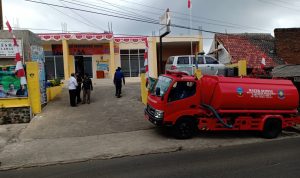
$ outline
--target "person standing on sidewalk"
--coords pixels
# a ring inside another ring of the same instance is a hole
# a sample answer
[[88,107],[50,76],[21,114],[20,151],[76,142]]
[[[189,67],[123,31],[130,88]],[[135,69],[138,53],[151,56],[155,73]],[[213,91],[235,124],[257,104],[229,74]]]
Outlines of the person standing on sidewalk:
[[116,88],[116,91],[115,96],[119,98],[121,97],[122,79],[125,86],[125,78],[123,72],[122,72],[120,67],[119,66],[116,70],[115,74],[114,75],[114,84]]
[[70,100],[70,104],[72,107],[76,107],[76,88],[78,85],[76,80],[75,75],[76,74],[72,73],[70,78],[69,81],[68,85],[69,93]]
[[88,74],[84,74],[84,77],[82,85],[83,93],[83,100],[82,104],[85,104],[87,101],[87,104],[90,104],[90,94],[93,89],[92,81],[88,76]]
[[76,94],[77,104],[81,103],[82,99],[81,101],[81,92],[82,82],[82,78],[80,74],[78,72],[76,75],[76,79],[78,84],[76,88]]

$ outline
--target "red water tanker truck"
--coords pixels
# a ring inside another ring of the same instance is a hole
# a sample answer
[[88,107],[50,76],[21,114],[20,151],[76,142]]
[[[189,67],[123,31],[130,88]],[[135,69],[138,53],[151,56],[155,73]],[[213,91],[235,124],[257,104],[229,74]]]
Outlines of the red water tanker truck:
[[177,138],[183,139],[192,137],[197,130],[224,131],[239,130],[260,131],[265,138],[275,138],[281,133],[282,129],[300,124],[300,118],[298,114],[299,96],[298,91],[291,81],[287,80],[267,79],[241,78],[237,78],[217,76],[204,76],[200,79],[185,74],[180,72],[169,72],[160,76],[148,95],[147,106],[145,109],[145,118],[157,126],[172,126],[174,133]]

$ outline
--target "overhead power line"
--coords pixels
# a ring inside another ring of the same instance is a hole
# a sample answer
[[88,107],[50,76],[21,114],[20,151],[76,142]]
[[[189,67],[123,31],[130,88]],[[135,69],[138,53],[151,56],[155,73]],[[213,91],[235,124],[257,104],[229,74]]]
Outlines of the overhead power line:
[[143,18],[151,20],[155,20],[157,19],[153,19],[146,16],[142,15],[138,13],[137,12],[135,9],[132,11],[127,9],[131,9],[129,8],[125,8],[120,5],[105,1],[106,0],[96,0],[99,1],[103,2],[118,9],[125,12],[126,13],[130,13],[132,15],[137,15]]
[[[62,8],[75,10],[85,12],[96,14],[113,17],[118,18],[135,21],[139,22],[143,22],[146,23],[159,25],[159,22],[155,22],[142,19],[135,18],[131,17],[127,17],[118,15],[110,14],[99,12],[92,11],[84,9],[75,8],[73,7],[63,6],[55,4],[47,3],[31,0],[24,0],[26,1],[41,4],[48,5],[56,7],[58,7]],[[220,32],[205,30],[201,30],[197,28],[192,28],[180,25],[172,24],[170,25],[173,27],[175,27],[184,29],[188,29],[205,32],[210,33],[222,33]]]
[[[255,27],[246,25],[243,25],[226,21],[209,18],[201,16],[196,16],[192,15],[192,18],[195,19],[201,19],[202,21],[202,23],[206,23],[208,24],[210,22],[203,22],[203,20],[211,21],[221,23],[223,24],[210,23],[211,25],[228,26],[233,27],[248,28],[257,30],[268,31],[267,29],[259,27]],[[135,2],[127,0],[120,0],[126,2],[133,4],[137,4],[136,5],[144,7],[149,8],[160,11],[165,11],[165,9],[160,8]],[[171,10],[170,12],[174,14],[180,15],[185,17],[189,17],[191,15],[189,14]],[[175,16],[174,18],[179,18]],[[147,12],[146,10],[145,12]],[[193,19],[192,21],[194,21]]]
[[[297,6],[293,5],[293,7],[288,6],[284,5],[271,1],[261,0],[257,0],[259,1],[263,3],[264,3],[278,7],[280,7],[296,11],[298,11],[299,13],[300,9],[294,8],[295,7],[300,7],[300,6]],[[288,4],[290,3],[286,3],[284,4]],[[281,1],[282,3],[284,2],[282,1]]]
[[[224,21],[222,24],[218,23],[204,21],[207,19],[194,16],[194,17],[192,20],[192,22],[202,24],[198,26],[200,26],[203,24],[213,25],[214,26],[218,26],[227,27],[235,29],[248,29],[250,28],[258,30],[267,31],[269,31],[265,29],[257,28],[246,26],[237,25],[230,23],[225,24]],[[158,8],[161,12],[157,13],[153,11],[147,11],[130,7],[126,6],[124,6],[112,3],[108,3],[113,6],[117,6],[122,9],[131,9],[132,11],[136,11],[153,15],[160,16],[164,13],[165,10]],[[184,17],[176,15],[172,15],[172,19],[183,21],[186,21],[184,22],[191,20],[187,17],[185,17],[186,14],[178,12],[172,11],[171,11],[172,13],[177,14],[183,14],[184,16]],[[102,2],[107,3],[105,0],[96,0]],[[140,6],[144,6],[141,4],[132,2],[132,3],[137,4],[139,4]],[[131,1],[122,0],[125,2],[129,2]],[[158,9],[154,7],[153,7],[153,9]],[[216,20],[210,20],[213,21],[218,21]],[[136,14],[140,16],[142,15],[138,14]],[[149,7],[151,6],[147,6],[145,7]],[[141,16],[144,17],[146,16]],[[122,7],[124,8],[121,8]],[[199,20],[200,19],[202,20]]]
[[[67,2],[72,5],[76,5],[89,8],[91,9],[100,10],[106,12],[111,13],[112,17],[113,15],[117,16],[121,16],[129,18],[140,19],[138,20],[153,22],[158,21],[154,19],[147,19],[138,17],[131,15],[126,14],[121,12],[121,13],[115,10],[107,8],[101,8],[103,7],[98,8],[96,7],[100,7],[93,4],[85,3],[77,3],[73,1],[77,1],[76,0],[72,1],[64,0],[60,0],[66,2]],[[67,7],[70,8],[74,8],[72,7]],[[66,7],[65,5],[64,7]]]
[[[86,25],[93,28],[98,29],[100,28],[98,27],[96,27],[87,23],[76,18],[67,14],[56,8],[52,6],[48,5],[51,9],[52,8],[62,14],[74,20]],[[45,3],[43,2],[45,1],[41,0],[42,3]]]
[[[105,29],[99,26],[92,22],[88,19],[76,12],[77,11],[71,10],[74,14],[80,17],[88,23],[93,26],[101,30],[106,31]],[[64,6],[66,5],[62,2],[61,1],[61,0],[60,1]]]

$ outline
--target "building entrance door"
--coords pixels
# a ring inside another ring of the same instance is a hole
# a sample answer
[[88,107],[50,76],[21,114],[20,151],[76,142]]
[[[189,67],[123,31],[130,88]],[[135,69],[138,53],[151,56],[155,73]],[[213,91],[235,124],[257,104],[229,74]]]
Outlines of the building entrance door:
[[82,77],[86,72],[91,79],[93,77],[92,66],[92,57],[80,56],[75,56],[75,72],[80,74]]

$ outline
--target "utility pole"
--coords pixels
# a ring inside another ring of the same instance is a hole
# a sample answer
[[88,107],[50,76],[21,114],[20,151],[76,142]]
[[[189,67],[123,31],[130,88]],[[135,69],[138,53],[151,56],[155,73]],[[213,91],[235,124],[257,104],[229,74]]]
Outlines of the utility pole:
[[163,16],[160,17],[160,24],[164,26],[163,27],[162,29],[165,29],[164,33],[160,35],[160,43],[159,47],[160,45],[159,52],[159,59],[157,64],[158,66],[158,76],[163,73],[163,58],[162,60],[163,52],[163,47],[162,38],[169,34],[171,32],[170,30],[171,18],[170,20],[169,8],[168,8]]
[[0,30],[3,30],[3,18],[2,5],[2,0],[0,0]]

